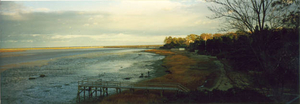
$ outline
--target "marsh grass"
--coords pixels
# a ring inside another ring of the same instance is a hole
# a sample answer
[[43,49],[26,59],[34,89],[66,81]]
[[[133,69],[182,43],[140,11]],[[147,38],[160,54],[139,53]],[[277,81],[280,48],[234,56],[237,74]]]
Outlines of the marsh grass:
[[145,52],[150,52],[162,55],[173,55],[176,53],[166,50],[162,50],[152,49],[150,50],[145,50]]
[[[201,60],[196,60],[186,56],[187,55],[172,52],[168,50],[160,50],[154,49],[150,50],[146,50],[146,52],[150,52],[166,56],[164,60],[163,61],[162,66],[166,67],[167,70],[172,73],[170,73],[162,76],[145,81],[139,83],[154,83],[158,82],[167,83],[178,83],[183,85],[192,90],[196,90],[199,86],[203,85],[205,80],[207,80],[207,76],[209,76],[211,72],[211,71],[206,69],[212,65],[214,65],[210,62],[208,62]],[[126,103],[127,104],[132,104],[163,103],[168,97],[173,96],[177,93],[173,91],[168,92],[164,91],[164,97],[160,97],[160,91],[154,90],[150,90],[148,94],[147,92],[145,95],[145,90],[137,90],[133,93],[128,91],[125,91],[120,94],[115,94],[103,99],[101,103],[106,104],[122,104]]]

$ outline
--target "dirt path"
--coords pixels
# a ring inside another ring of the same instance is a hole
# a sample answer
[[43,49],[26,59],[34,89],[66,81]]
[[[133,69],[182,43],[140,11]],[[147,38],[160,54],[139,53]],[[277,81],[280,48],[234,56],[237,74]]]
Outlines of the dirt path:
[[[232,85],[230,80],[226,75],[226,71],[225,71],[223,63],[222,63],[215,57],[214,56],[200,55],[193,53],[188,52],[184,53],[186,54],[191,58],[197,59],[197,60],[201,59],[201,61],[213,61],[214,64],[211,65],[205,68],[214,67],[213,69],[214,69],[212,73],[217,73],[217,77],[215,79],[209,80],[209,81],[213,81],[214,82],[210,82],[213,83],[212,87],[204,87],[206,83],[209,83],[208,81],[208,80],[207,80],[203,86],[198,87],[198,90],[207,90],[211,91],[215,89],[216,89],[220,90],[225,91],[233,87],[233,85]],[[211,70],[210,68],[209,70]]]
[[215,64],[219,70],[220,71],[220,75],[219,78],[218,78],[216,83],[214,87],[208,90],[213,91],[211,90],[216,89],[220,90],[225,91],[233,87],[233,84],[232,86],[228,77],[227,79],[226,72],[224,69],[224,65],[219,61],[215,61],[214,60]]

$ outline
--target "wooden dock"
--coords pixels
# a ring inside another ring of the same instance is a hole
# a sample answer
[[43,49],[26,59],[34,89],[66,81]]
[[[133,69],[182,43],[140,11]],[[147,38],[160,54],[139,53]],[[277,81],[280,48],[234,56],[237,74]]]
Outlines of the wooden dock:
[[161,96],[163,96],[163,92],[168,90],[172,91],[181,92],[189,92],[190,90],[180,84],[176,83],[152,83],[134,84],[122,82],[110,81],[102,81],[102,79],[99,79],[95,80],[84,80],[78,81],[78,88],[77,99],[80,103],[80,95],[83,91],[83,98],[85,101],[86,90],[90,98],[93,97],[93,93],[97,98],[97,94],[99,91],[99,96],[107,96],[108,94],[108,88],[111,88],[116,89],[116,93],[122,93],[120,92],[124,89],[128,89],[133,92],[134,92],[135,89],[141,89],[149,91],[150,90],[160,90],[161,92]]

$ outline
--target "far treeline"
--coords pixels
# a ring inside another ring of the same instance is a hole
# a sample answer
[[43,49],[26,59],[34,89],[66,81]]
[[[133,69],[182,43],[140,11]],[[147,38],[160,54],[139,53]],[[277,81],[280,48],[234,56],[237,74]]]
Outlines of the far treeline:
[[252,82],[258,88],[271,90],[278,93],[274,95],[282,96],[285,89],[292,89],[297,92],[299,92],[299,10],[300,12],[299,1],[295,0],[211,0],[210,2],[221,5],[218,7],[209,7],[210,10],[216,14],[211,19],[222,18],[225,20],[225,26],[221,29],[228,30],[235,30],[235,32],[229,32],[221,34],[219,33],[212,34],[206,33],[200,34],[202,35],[191,34],[184,38],[167,36],[164,41],[165,45],[161,48],[167,49],[176,48],[185,48],[187,50],[201,54],[217,56],[218,59],[226,59],[231,65],[233,70],[246,73],[253,78]]

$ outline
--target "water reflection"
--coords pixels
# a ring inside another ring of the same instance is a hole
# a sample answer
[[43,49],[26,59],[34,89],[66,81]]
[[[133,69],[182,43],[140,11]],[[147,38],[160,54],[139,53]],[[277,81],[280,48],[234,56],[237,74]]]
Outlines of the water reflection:
[[[151,65],[155,61],[163,59],[164,56],[160,56],[155,54],[143,52],[138,52],[141,50],[132,49],[128,49],[116,50],[112,50],[100,51],[99,50],[92,52],[86,52],[83,54],[76,54],[79,56],[73,57],[67,57],[58,59],[50,62],[46,65],[38,67],[37,66],[23,67],[14,68],[6,71],[2,72],[1,77],[1,88],[2,96],[1,94],[2,103],[59,103],[76,103],[77,81],[86,78],[100,78],[104,80],[124,81],[124,78],[131,77],[131,79],[125,81],[135,82],[142,79],[137,77],[142,73],[146,73],[149,71],[153,71],[153,67]],[[33,76],[37,79],[29,80],[28,78]],[[38,77],[42,74],[46,75],[46,77]],[[115,93],[115,91],[113,90],[108,93]]]

